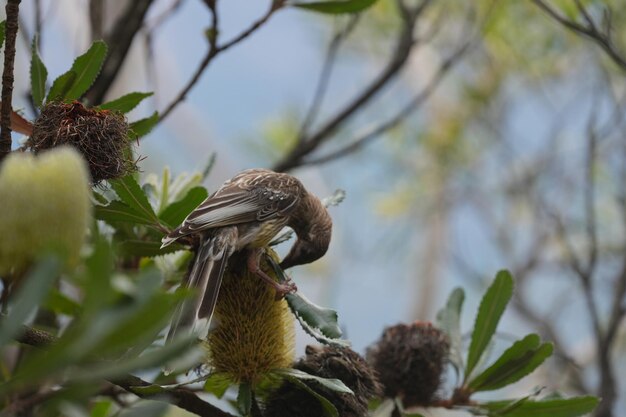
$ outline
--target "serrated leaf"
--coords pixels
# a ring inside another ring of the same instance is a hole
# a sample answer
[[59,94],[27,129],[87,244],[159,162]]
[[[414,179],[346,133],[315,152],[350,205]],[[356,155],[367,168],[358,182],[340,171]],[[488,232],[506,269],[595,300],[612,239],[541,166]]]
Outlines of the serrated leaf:
[[322,199],[322,204],[326,207],[336,206],[343,202],[346,196],[346,194],[345,190],[340,189],[336,189],[333,194],[329,196]]
[[99,205],[94,205],[94,215],[97,220],[101,220],[113,225],[118,222],[121,222],[137,224],[153,224],[152,220],[143,215],[123,202],[115,199],[105,206]]
[[288,379],[299,388],[310,394],[312,396],[319,402],[323,410],[326,417],[339,417],[338,411],[332,402],[311,388],[301,380],[297,378],[289,376],[285,376]]
[[155,111],[151,116],[131,123],[130,128],[132,134],[135,138],[139,138],[148,134],[159,121],[159,114]]
[[35,265],[31,272],[26,276],[19,290],[12,298],[10,305],[9,312],[0,322],[0,346],[3,346],[11,340],[21,329],[23,324],[30,315],[39,305],[47,295],[57,277],[61,267],[61,262],[57,257],[51,256],[47,256]]
[[6,20],[4,20],[0,22],[0,47],[3,46],[5,38],[6,28]]
[[469,382],[468,387],[474,391],[485,391],[498,389],[510,384],[516,382],[533,371],[551,355],[553,350],[552,344],[548,343],[540,344],[540,339],[538,335],[534,334],[530,334],[523,339],[516,342],[509,348],[488,368]]
[[361,12],[374,5],[377,0],[345,0],[343,1],[323,1],[317,2],[295,3],[291,4],[291,6],[316,12],[327,14],[339,14],[356,13]]
[[[589,413],[594,410],[599,401],[597,397],[588,396],[563,399],[534,401],[530,400],[524,401],[514,408],[507,411],[501,415],[509,417],[577,417]],[[480,408],[496,415],[499,411],[504,410],[518,400],[506,400],[479,404]]]
[[444,308],[438,312],[437,317],[438,327],[448,335],[450,342],[450,352],[449,356],[451,361],[459,370],[463,368],[462,347],[462,337],[460,327],[460,316],[465,297],[464,289],[460,288],[455,288],[451,293]]
[[46,98],[46,102],[49,103],[53,101],[62,101],[71,87],[74,82],[76,78],[76,74],[74,71],[70,70],[56,78],[53,82],[51,87]]
[[237,398],[237,407],[243,416],[249,416],[251,408],[252,402],[252,391],[249,383],[240,383]]
[[124,256],[154,257],[176,252],[181,250],[185,250],[184,246],[179,244],[173,243],[161,249],[162,242],[135,240],[125,240],[116,246],[119,253]]
[[206,380],[203,387],[204,391],[212,394],[219,399],[221,399],[232,383],[231,379],[226,374],[222,373],[212,373]]
[[[296,317],[305,331],[322,343],[328,344],[332,343],[344,346],[349,345],[349,342],[340,339],[342,332],[338,324],[336,311],[318,306],[299,293],[291,293],[284,296],[292,312]],[[283,270],[271,256],[266,256],[266,259],[272,267],[278,277],[280,282],[285,282],[287,278]]]
[[107,53],[107,46],[104,42],[99,40],[92,43],[91,47],[82,55],[76,58],[70,70],[77,74],[63,97],[64,100],[74,100],[78,99],[89,89],[96,79],[99,74]]
[[298,369],[281,369],[276,372],[290,379],[295,378],[304,381],[313,381],[319,384],[325,388],[329,390],[341,393],[349,394],[354,395],[353,391],[342,382],[341,380],[333,378],[324,378],[314,375],[305,372]]
[[137,92],[133,92],[125,95],[117,99],[107,102],[97,107],[102,110],[118,111],[122,113],[128,113],[138,105],[146,98],[151,96],[154,94],[152,92],[146,93]]
[[465,380],[468,379],[485,350],[491,339],[496,329],[500,319],[512,295],[514,286],[513,279],[508,271],[503,270],[498,273],[494,281],[483,297],[480,304],[473,331],[467,359],[465,375]]
[[208,192],[204,187],[198,186],[190,189],[184,197],[168,206],[160,213],[159,218],[165,223],[170,226],[175,227],[182,223],[183,220],[203,201],[208,197]]
[[285,296],[288,305],[303,329],[311,336],[321,343],[346,347],[350,346],[350,342],[341,338],[342,332],[337,322],[337,314],[335,310],[321,307],[313,303],[301,294],[297,293],[292,293]]
[[47,76],[48,75],[47,70],[40,57],[37,51],[36,44],[36,36],[33,40],[31,50],[31,64],[30,68],[31,88],[31,92],[34,104],[38,107],[42,105],[45,95]]
[[111,180],[110,182],[111,186],[121,200],[142,216],[147,221],[154,224],[158,224],[159,222],[158,218],[151,205],[145,193],[132,175],[128,175],[120,179]]

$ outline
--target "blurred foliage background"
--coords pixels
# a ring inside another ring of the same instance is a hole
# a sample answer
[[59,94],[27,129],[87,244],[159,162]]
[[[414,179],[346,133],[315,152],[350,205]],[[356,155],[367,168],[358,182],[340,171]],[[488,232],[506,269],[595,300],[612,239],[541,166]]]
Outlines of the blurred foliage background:
[[[539,384],[558,388],[571,395],[597,394],[603,400],[594,415],[602,417],[626,414],[626,386],[619,376],[626,374],[626,137],[626,10],[619,0],[421,1],[380,0],[359,14],[326,15],[276,2],[169,0],[115,1],[31,1],[21,4],[13,106],[31,120],[37,116],[28,76],[33,38],[53,79],[95,40],[103,38],[110,48],[101,75],[83,99],[93,106],[133,91],[155,91],[127,116],[131,121],[149,117],[158,111],[160,118],[136,147],[144,177],[157,191],[164,164],[176,174],[200,172],[214,153],[216,162],[205,183],[210,191],[240,169],[257,166],[289,171],[302,178],[309,189],[323,197],[339,187],[348,191],[345,203],[331,210],[335,224],[332,247],[325,260],[293,272],[298,285],[311,297],[335,308],[355,350],[361,351],[380,335],[383,327],[401,321],[432,320],[454,285],[466,287],[471,312],[496,270],[506,267],[515,275],[517,288],[496,337],[495,349],[511,341],[511,334],[535,332],[554,343],[554,356],[513,393],[520,394]],[[175,296],[154,292],[149,265],[176,275],[181,259],[157,257],[131,280],[121,275],[114,283],[109,301],[114,304],[145,285],[145,296],[128,305],[128,320],[148,305],[169,306]],[[64,314],[76,306],[59,301]],[[463,328],[470,328],[472,317],[464,317]],[[299,335],[300,352],[308,339]],[[165,321],[154,315],[155,329]]]

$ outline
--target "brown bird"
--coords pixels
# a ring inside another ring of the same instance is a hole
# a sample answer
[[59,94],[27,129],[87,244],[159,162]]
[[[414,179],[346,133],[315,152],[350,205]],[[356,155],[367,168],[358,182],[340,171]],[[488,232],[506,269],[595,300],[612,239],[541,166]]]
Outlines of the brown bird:
[[198,296],[179,306],[174,314],[167,340],[172,339],[180,329],[191,326],[197,318],[206,318],[210,321],[217,299],[222,279],[229,257],[236,251],[247,251],[247,268],[276,289],[278,298],[297,289],[293,283],[279,284],[260,269],[259,262],[265,246],[287,225],[297,234],[297,240],[280,265],[283,269],[317,260],[327,252],[331,237],[332,221],[326,209],[319,199],[307,191],[299,180],[290,175],[263,169],[251,169],[242,172],[226,182],[187,216],[181,225],[162,239],[162,248],[183,237],[192,238],[197,244],[196,253],[190,272],[182,285],[197,290]]

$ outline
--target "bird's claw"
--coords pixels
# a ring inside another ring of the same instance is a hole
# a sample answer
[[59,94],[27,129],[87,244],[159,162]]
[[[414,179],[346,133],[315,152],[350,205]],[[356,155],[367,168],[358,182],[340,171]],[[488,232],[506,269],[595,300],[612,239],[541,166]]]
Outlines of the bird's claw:
[[297,287],[295,283],[292,281],[286,281],[286,282],[279,284],[276,285],[276,300],[279,300],[283,298],[288,294],[293,293],[297,291]]

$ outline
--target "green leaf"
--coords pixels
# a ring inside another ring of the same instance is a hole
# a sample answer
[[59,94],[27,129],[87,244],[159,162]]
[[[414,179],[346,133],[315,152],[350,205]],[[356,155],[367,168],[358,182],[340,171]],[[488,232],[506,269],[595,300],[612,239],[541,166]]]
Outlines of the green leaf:
[[[291,293],[284,296],[292,312],[296,317],[304,330],[310,335],[322,343],[329,344],[334,344],[342,346],[348,346],[350,342],[340,339],[342,332],[338,324],[336,311],[318,306],[299,293]],[[287,279],[283,270],[271,256],[266,256],[266,259],[274,270],[280,282],[285,282]]]
[[95,403],[91,409],[90,417],[105,417],[107,416],[112,405],[112,400],[106,400],[104,401],[99,401]]
[[533,371],[551,355],[553,350],[552,344],[548,343],[540,344],[540,339],[538,335],[534,334],[530,334],[523,339],[516,342],[509,348],[488,368],[469,382],[468,387],[474,391],[485,391],[498,389],[510,384],[516,382]]
[[56,78],[53,83],[50,89],[46,98],[46,102],[49,103],[53,101],[62,101],[73,84],[75,80],[77,75],[74,71],[70,70]]
[[40,57],[37,51],[36,44],[36,36],[33,40],[31,50],[31,64],[30,68],[31,86],[31,91],[34,103],[37,107],[41,107],[45,96],[46,83],[48,72]]
[[161,249],[162,242],[146,241],[133,239],[131,240],[126,240],[117,245],[116,247],[119,253],[124,256],[154,257],[176,252],[187,249],[182,245],[173,243]]
[[53,256],[49,256],[42,259],[25,278],[19,290],[12,299],[10,304],[9,313],[0,322],[0,346],[3,346],[11,340],[21,329],[22,325],[30,315],[39,305],[44,299],[58,276],[61,266],[61,260]]
[[295,378],[302,381],[313,381],[319,384],[329,390],[341,393],[350,394],[354,395],[353,391],[342,382],[341,380],[332,378],[324,378],[310,374],[300,370],[291,368],[287,369],[281,369],[276,372],[291,380]]
[[147,118],[141,119],[130,124],[130,129],[135,138],[139,138],[148,134],[159,121],[159,114],[155,111],[151,116]]
[[465,374],[465,380],[468,379],[489,343],[497,327],[499,321],[512,295],[514,286],[513,279],[508,271],[499,271],[494,281],[485,294],[481,302],[476,319],[469,349]]
[[147,221],[154,224],[159,224],[159,220],[151,205],[145,193],[132,175],[128,175],[120,179],[111,180],[110,182],[111,186],[121,200],[137,212]]
[[121,360],[114,362],[99,362],[90,367],[86,366],[68,373],[68,379],[79,382],[84,381],[92,381],[111,378],[129,373],[161,367],[165,363],[175,358],[181,357],[194,346],[195,337],[191,337],[184,338],[179,338],[164,346],[147,351],[140,356],[131,359]]
[[374,5],[377,0],[346,0],[342,1],[324,1],[316,2],[298,3],[290,4],[295,7],[325,14],[339,14],[356,13],[361,12]]
[[301,380],[297,378],[287,375],[286,378],[288,379],[299,388],[303,390],[313,396],[321,405],[323,410],[326,417],[339,417],[338,411],[332,402],[311,388]]
[[465,297],[465,294],[462,288],[455,288],[451,293],[445,307],[437,313],[437,319],[438,327],[444,331],[448,335],[450,342],[450,352],[449,356],[451,361],[459,370],[463,368],[462,347],[462,337],[460,327],[460,317],[461,311]]
[[146,93],[137,92],[133,92],[125,95],[117,99],[107,102],[97,107],[102,110],[118,111],[122,113],[128,113],[138,105],[142,101],[146,98],[151,96],[154,94],[152,92]]
[[153,224],[152,219],[147,218],[143,215],[123,202],[118,200],[113,200],[107,206],[95,205],[94,210],[94,215],[97,220],[101,220],[113,225],[117,222],[123,222],[137,224]]
[[106,57],[107,51],[107,45],[102,41],[94,41],[88,51],[76,58],[70,70],[77,74],[63,97],[64,100],[75,100],[81,97],[91,86],[100,72],[103,63]]
[[154,384],[150,384],[152,385],[138,386],[132,386],[131,389],[132,392],[137,394],[146,395],[154,395],[162,393],[165,393],[167,390],[161,386]]
[[230,378],[226,374],[222,373],[212,373],[206,380],[203,388],[205,392],[209,392],[215,396],[219,399],[221,399],[231,384],[232,382]]
[[286,294],[285,298],[291,310],[298,320],[304,330],[310,335],[322,343],[326,344],[331,343],[344,346],[350,343],[341,339],[342,332],[338,324],[336,311],[318,306],[299,293]]
[[189,213],[195,209],[198,205],[208,197],[208,192],[204,187],[198,186],[190,189],[186,195],[181,199],[167,206],[159,216],[160,219],[166,224],[170,226],[175,227],[182,223]]
[[58,314],[64,314],[69,316],[74,317],[80,314],[82,310],[82,308],[80,304],[55,288],[53,288],[50,292],[45,303],[46,308]]
[[239,389],[237,397],[237,406],[239,410],[243,416],[249,416],[251,408],[252,402],[252,393],[251,389],[250,384],[246,383],[242,383],[239,385]]
[[479,407],[495,415],[501,415],[509,417],[577,417],[591,412],[597,405],[599,401],[597,397],[588,396],[563,399],[534,401],[530,400],[524,401],[520,403],[513,408],[507,410],[507,408],[518,400],[510,400],[491,402],[479,404]]
[[6,28],[6,20],[4,20],[0,22],[0,47],[4,44]]

